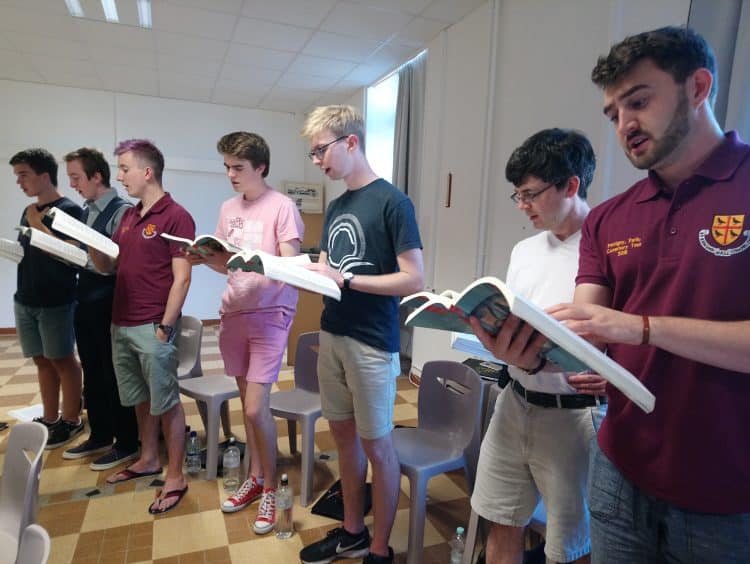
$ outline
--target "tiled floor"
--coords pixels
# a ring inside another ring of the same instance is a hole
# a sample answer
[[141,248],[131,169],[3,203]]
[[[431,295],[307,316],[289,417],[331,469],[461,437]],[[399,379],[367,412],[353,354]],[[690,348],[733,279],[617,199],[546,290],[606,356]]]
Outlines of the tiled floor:
[[[218,507],[224,496],[221,482],[190,478],[190,490],[176,510],[156,518],[146,511],[158,485],[148,478],[115,486],[106,485],[104,479],[112,471],[94,472],[88,469],[89,460],[63,461],[61,448],[46,453],[41,477],[39,522],[48,530],[52,538],[51,563],[74,563],[79,564],[148,562],[159,563],[221,563],[225,562],[286,563],[298,562],[298,552],[302,546],[323,536],[327,530],[337,525],[334,520],[310,514],[309,509],[294,505],[294,520],[297,533],[288,540],[278,540],[271,534],[260,536],[253,533],[251,526],[258,502],[235,514],[223,514]],[[470,511],[465,481],[459,472],[431,479],[428,494],[428,514],[425,531],[423,563],[444,563],[449,561],[448,540],[457,525],[466,523]],[[23,359],[15,337],[0,336],[0,420],[15,421],[6,414],[9,410],[40,403],[34,364]],[[338,478],[334,446],[326,421],[321,418],[316,427],[316,452],[330,457],[316,464],[315,491],[317,497]],[[394,414],[394,424],[416,425],[418,391],[404,378],[400,378]],[[402,477],[401,498],[391,541],[399,562],[405,562],[408,528],[408,481]],[[286,421],[277,419],[280,472],[289,473],[291,483],[298,494],[300,458],[289,454]],[[224,372],[214,327],[205,327],[201,361],[207,376]],[[239,400],[231,400],[230,406],[233,431],[244,441]],[[183,396],[188,425],[203,431],[194,401]],[[293,386],[292,368],[284,368],[277,387],[286,390]],[[0,433],[0,464],[4,457],[8,430]],[[371,525],[371,515],[365,521]]]

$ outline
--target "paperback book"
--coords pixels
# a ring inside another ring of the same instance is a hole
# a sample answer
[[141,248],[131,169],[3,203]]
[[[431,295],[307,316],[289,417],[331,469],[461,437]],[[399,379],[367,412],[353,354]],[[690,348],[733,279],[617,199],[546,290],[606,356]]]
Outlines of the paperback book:
[[608,357],[593,345],[576,334],[531,302],[516,294],[502,281],[493,277],[484,277],[473,282],[460,292],[448,291],[438,295],[421,292],[402,299],[402,305],[419,305],[406,319],[406,325],[466,333],[473,333],[468,321],[469,317],[475,317],[483,328],[492,336],[496,336],[508,315],[513,314],[532,326],[548,339],[542,350],[542,355],[566,372],[591,372],[598,373],[647,413],[654,409],[655,397],[634,375]]
[[165,233],[161,233],[162,237],[179,246],[188,252],[204,256],[213,252],[222,252],[237,253],[242,252],[243,248],[228,242],[215,236],[206,234],[198,236],[193,240]]
[[22,245],[16,241],[8,240],[10,239],[0,238],[0,257],[11,261],[17,264],[23,259],[24,253]]
[[342,292],[333,280],[321,274],[307,269],[305,265],[311,263],[309,256],[305,254],[298,255],[293,257],[280,257],[261,251],[244,250],[235,254],[227,261],[226,265],[229,270],[240,270],[248,272],[255,272],[277,281],[286,283],[301,289],[321,294],[340,301]]
[[119,246],[107,237],[100,233],[56,207],[52,207],[46,212],[48,216],[53,217],[52,228],[110,257],[116,259],[119,254]]
[[15,228],[23,235],[29,238],[31,246],[35,247],[49,254],[53,257],[66,263],[81,267],[86,267],[88,260],[88,256],[87,252],[73,245],[32,227],[23,226],[19,226]]

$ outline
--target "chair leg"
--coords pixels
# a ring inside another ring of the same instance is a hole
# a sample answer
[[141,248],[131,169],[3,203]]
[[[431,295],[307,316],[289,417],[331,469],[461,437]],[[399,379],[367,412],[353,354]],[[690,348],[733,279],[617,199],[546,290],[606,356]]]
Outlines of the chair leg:
[[206,402],[207,408],[206,446],[207,450],[206,463],[206,479],[211,480],[215,479],[217,475],[218,453],[218,446],[220,410],[220,402],[215,399],[211,399]]
[[407,564],[420,564],[422,557],[424,538],[424,527],[426,515],[426,499],[427,483],[428,479],[419,476],[415,479],[410,479],[410,507],[407,560]]
[[293,456],[297,451],[297,443],[296,424],[296,420],[292,419],[287,419],[288,432],[288,436],[290,452]]
[[475,548],[479,521],[479,515],[472,509],[470,514],[465,541],[465,549],[462,564],[471,564]]
[[225,438],[233,435],[231,428],[230,416],[229,409],[229,401],[223,401],[220,410],[220,416],[223,433]]
[[300,421],[302,434],[301,471],[300,504],[307,507],[311,502],[313,497],[313,489],[315,458],[315,420],[303,419]]

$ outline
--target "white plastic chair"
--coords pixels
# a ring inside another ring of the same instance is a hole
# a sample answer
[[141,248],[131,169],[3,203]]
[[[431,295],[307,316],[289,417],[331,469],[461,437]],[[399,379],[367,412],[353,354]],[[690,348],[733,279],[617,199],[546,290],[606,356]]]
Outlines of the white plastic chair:
[[37,524],[30,524],[25,529],[22,536],[17,558],[16,559],[16,564],[46,564],[49,557],[51,546],[51,542],[49,534],[44,528]]
[[418,396],[418,428],[398,428],[393,430],[393,441],[399,460],[401,473],[408,477],[410,486],[410,507],[407,564],[418,564],[422,558],[427,486],[429,478],[442,473],[463,468],[469,488],[473,489],[474,476],[473,472],[478,456],[481,433],[480,425],[483,388],[480,377],[473,369],[458,362],[446,361],[430,361],[423,366]]
[[[193,316],[183,315],[180,321],[180,331],[177,337],[178,359],[178,378],[181,391],[187,395],[191,394],[183,392],[183,380],[198,378],[203,376],[201,361],[201,350],[203,327],[201,320]],[[206,401],[191,395],[194,398],[208,438],[211,434],[209,430],[209,416]],[[228,403],[224,402],[220,405],[220,418],[225,435],[231,433],[231,428]],[[195,382],[195,390],[197,394],[210,393],[208,389],[203,389],[205,382]],[[216,467],[213,471],[215,478]],[[193,389],[192,384],[187,387]],[[218,428],[216,436],[218,442]],[[214,385],[211,389],[216,390]]]
[[3,465],[2,484],[0,491],[0,551],[0,562],[14,562],[17,554],[22,534],[26,527],[34,522],[37,514],[39,481],[43,460],[43,454],[48,436],[48,430],[44,425],[34,422],[16,424],[11,428]]
[[287,419],[289,444],[291,453],[295,453],[297,449],[296,438],[296,422],[300,422],[302,441],[302,449],[301,453],[302,463],[301,473],[300,504],[305,507],[312,501],[313,493],[315,438],[315,422],[322,415],[317,373],[317,347],[319,343],[319,332],[308,332],[300,335],[297,342],[294,369],[295,389],[279,391],[270,394],[270,409],[274,416]]

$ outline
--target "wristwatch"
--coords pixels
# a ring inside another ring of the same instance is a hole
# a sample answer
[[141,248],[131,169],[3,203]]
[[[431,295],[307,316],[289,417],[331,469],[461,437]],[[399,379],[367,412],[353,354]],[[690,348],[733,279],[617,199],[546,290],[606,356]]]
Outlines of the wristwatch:
[[355,275],[351,272],[345,272],[342,274],[343,280],[343,288],[348,289],[350,289],[350,285]]
[[168,342],[170,340],[174,331],[174,327],[169,325],[161,324],[161,323],[157,325],[157,328],[161,330],[162,332],[166,334]]

